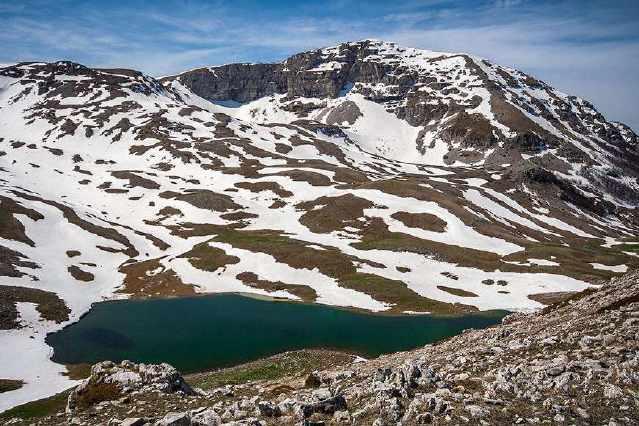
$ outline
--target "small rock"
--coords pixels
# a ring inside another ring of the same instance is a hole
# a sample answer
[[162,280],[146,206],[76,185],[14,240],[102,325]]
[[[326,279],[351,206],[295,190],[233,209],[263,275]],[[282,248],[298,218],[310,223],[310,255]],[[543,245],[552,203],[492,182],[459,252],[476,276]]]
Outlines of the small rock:
[[209,408],[192,415],[191,418],[191,426],[218,426],[222,424],[222,421],[220,417],[214,410]]
[[622,389],[615,385],[609,384],[604,387],[604,392],[603,390],[604,397],[608,398],[609,399],[615,399],[623,397],[623,393]]
[[310,388],[316,388],[320,386],[321,384],[321,380],[317,373],[316,372],[312,372],[306,377],[305,382],[305,387]]
[[159,426],[191,426],[191,421],[189,415],[186,413],[168,413],[154,425]]
[[325,400],[331,397],[332,395],[330,389],[326,388],[319,388],[321,389],[314,390],[312,393],[314,398],[321,401],[321,400]]
[[477,418],[484,417],[488,415],[489,411],[477,405],[469,405],[465,407],[468,412],[469,412],[472,417]]
[[580,407],[575,408],[575,412],[580,418],[585,419],[589,419],[590,417],[590,416],[586,410]]
[[345,398],[342,395],[338,395],[315,403],[301,405],[299,408],[300,413],[303,418],[307,418],[316,413],[332,415],[337,411],[341,411],[346,409],[347,407]]
[[143,418],[127,418],[120,422],[120,426],[140,426],[145,424],[146,420]]
[[260,415],[266,417],[279,417],[281,414],[279,407],[269,402],[265,401],[260,401],[257,405]]

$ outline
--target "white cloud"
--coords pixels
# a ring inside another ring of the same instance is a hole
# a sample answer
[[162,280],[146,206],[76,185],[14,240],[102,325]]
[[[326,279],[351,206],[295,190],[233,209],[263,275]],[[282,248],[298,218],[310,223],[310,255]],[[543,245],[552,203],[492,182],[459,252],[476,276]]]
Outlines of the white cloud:
[[[164,75],[199,66],[242,61],[276,61],[299,51],[331,45],[344,41],[374,38],[392,40],[411,47],[472,53],[503,65],[513,66],[544,80],[564,91],[591,100],[608,118],[623,121],[639,130],[639,118],[635,106],[639,93],[636,77],[639,72],[639,43],[635,21],[599,14],[577,13],[570,15],[561,12],[559,3],[535,9],[535,3],[516,0],[495,0],[474,8],[440,0],[415,0],[380,9],[378,17],[339,14],[353,7],[341,0],[333,0],[318,11],[313,4],[301,7],[302,15],[248,19],[232,13],[225,2],[198,4],[190,1],[174,11],[128,9],[110,17],[97,10],[83,14],[81,19],[70,17],[48,20],[22,17],[0,22],[5,28],[0,34],[0,61],[71,59],[93,65],[137,68],[153,75]],[[135,21],[137,26],[120,27],[116,22],[125,18]],[[320,13],[329,9],[336,13]]]

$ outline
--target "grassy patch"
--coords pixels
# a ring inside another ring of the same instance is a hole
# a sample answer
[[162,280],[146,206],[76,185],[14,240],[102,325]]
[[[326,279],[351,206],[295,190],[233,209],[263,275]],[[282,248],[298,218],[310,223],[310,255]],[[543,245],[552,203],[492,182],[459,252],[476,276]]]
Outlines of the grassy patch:
[[120,397],[121,393],[117,385],[113,383],[93,383],[77,396],[77,407],[84,408],[90,407],[100,402],[113,400]]
[[[325,275],[335,278],[341,287],[352,289],[369,295],[377,300],[394,305],[392,312],[415,311],[440,313],[444,314],[466,312],[474,309],[472,307],[435,301],[421,296],[409,289],[405,283],[401,281],[388,279],[372,274],[359,273],[354,262],[366,262],[364,260],[345,254],[335,248],[327,247],[323,250],[309,247],[307,242],[294,239],[277,231],[266,230],[254,231],[237,230],[225,227],[216,227],[206,226],[206,230],[217,234],[212,240],[229,244],[235,247],[255,252],[265,253],[273,257],[279,262],[284,263],[296,269],[316,269]],[[196,231],[202,232],[202,228],[196,227]]]
[[307,242],[293,239],[279,232],[266,230],[262,231],[241,231],[230,229],[223,229],[213,240],[230,244],[235,247],[255,252],[265,253],[271,255],[279,262],[285,263],[292,267],[299,269],[303,268],[312,270],[316,268],[324,274],[334,277],[338,277],[348,273],[355,272],[355,267],[349,257],[338,250],[329,248],[325,250],[320,250],[306,246]]
[[225,212],[229,210],[233,210],[242,209],[243,207],[235,203],[232,198],[225,194],[219,194],[208,190],[192,189],[181,193],[170,191],[166,191],[159,194],[161,198],[174,199],[185,202],[199,208],[216,212]]
[[362,232],[362,241],[351,245],[359,250],[386,250],[398,252],[406,251],[424,255],[443,261],[457,264],[461,266],[478,268],[487,271],[493,271],[498,268],[502,270],[513,269],[512,265],[500,263],[500,256],[495,253],[456,246],[417,238],[410,235],[397,232],[390,232],[387,226],[381,218],[373,218]]
[[16,302],[28,302],[37,304],[36,309],[44,319],[51,320],[59,323],[68,320],[70,311],[63,300],[53,293],[38,289],[13,286],[8,286],[0,285],[0,329],[10,329],[19,327],[18,318],[18,313],[16,309]]
[[478,297],[478,295],[469,291],[468,291],[461,289],[454,288],[441,285],[436,286],[438,289],[448,293],[451,294],[461,297]]
[[190,251],[185,253],[180,256],[188,259],[192,266],[201,270],[212,272],[229,264],[236,264],[240,262],[239,258],[235,256],[230,256],[222,249],[210,246],[207,241],[194,246]]
[[192,385],[206,390],[230,384],[240,384],[258,381],[279,379],[291,376],[301,377],[313,371],[349,363],[354,359],[352,355],[336,352],[321,350],[302,350],[300,351],[288,352],[234,367],[210,372],[193,374],[186,377],[187,382]]
[[12,418],[31,419],[48,416],[64,410],[66,406],[68,396],[71,390],[68,390],[50,397],[24,404],[8,410],[0,414],[0,419],[8,419]]
[[72,265],[67,268],[68,272],[73,276],[73,278],[79,281],[88,282],[93,281],[95,277],[92,273],[83,270],[76,265]]
[[64,374],[68,377],[73,380],[79,380],[84,379],[90,376],[90,373],[92,365],[88,363],[82,363],[80,364],[69,364],[65,365],[67,372]]
[[538,302],[544,305],[550,305],[554,304],[559,303],[570,298],[576,294],[576,292],[551,292],[547,293],[532,294],[528,295],[529,300],[530,299]]
[[447,314],[472,311],[477,310],[474,307],[456,304],[442,302],[423,297],[412,290],[402,281],[393,280],[371,274],[360,273],[358,272],[347,276],[340,280],[340,286],[356,290],[369,295],[380,301],[394,305],[389,312],[402,312],[406,311],[423,312],[430,312],[443,314]]
[[20,380],[6,379],[0,379],[0,393],[2,393],[20,389],[24,383],[24,382]]
[[427,213],[419,213],[397,212],[391,215],[392,218],[398,220],[408,227],[422,229],[435,232],[445,232],[447,223],[443,220],[434,215]]
[[123,283],[124,287],[116,292],[131,294],[131,297],[177,296],[182,296],[191,295],[195,293],[193,286],[183,283],[174,271],[170,269],[165,269],[158,259],[151,259],[145,261],[125,264],[118,269],[126,275]]
[[340,230],[347,226],[358,228],[361,224],[358,219],[364,217],[364,209],[372,208],[374,205],[370,201],[355,196],[351,194],[347,194],[337,197],[321,197],[314,200],[298,204],[296,207],[307,211],[300,217],[300,223],[316,233],[327,233]]
[[263,380],[271,380],[283,377],[287,370],[281,365],[276,362],[264,362],[257,365],[235,370],[225,370],[212,374],[206,379],[199,383],[199,387],[207,388],[211,388],[227,384],[238,384]]
[[[617,274],[612,271],[593,269],[590,263],[600,263],[608,265],[626,264],[631,267],[639,264],[639,259],[624,254],[622,246],[615,246],[611,248],[603,247],[599,244],[585,239],[574,238],[567,241],[568,246],[557,243],[527,243],[525,251],[512,254],[503,259],[510,261],[525,262],[530,258],[551,260],[560,264],[562,274],[589,282],[596,282],[600,280],[607,280]],[[533,270],[541,272],[552,272],[552,267],[542,266],[534,266]]]
[[614,246],[614,248],[619,250],[621,251],[637,253],[639,254],[639,244],[623,244],[618,246]]
[[253,272],[244,272],[237,275],[236,278],[242,281],[246,285],[253,287],[260,288],[270,292],[282,290],[286,291],[299,297],[306,302],[314,302],[317,298],[317,294],[314,289],[305,285],[292,284],[284,283],[280,281],[272,281],[261,279]]
[[285,198],[293,196],[293,193],[289,191],[282,188],[277,182],[267,181],[261,181],[257,182],[243,182],[235,183],[234,187],[246,189],[250,191],[255,193],[259,193],[265,191],[270,191],[283,198]]

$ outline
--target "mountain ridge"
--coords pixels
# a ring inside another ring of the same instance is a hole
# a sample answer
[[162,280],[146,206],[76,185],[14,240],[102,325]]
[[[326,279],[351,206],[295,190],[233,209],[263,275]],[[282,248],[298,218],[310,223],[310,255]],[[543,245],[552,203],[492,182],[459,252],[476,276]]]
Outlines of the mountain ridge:
[[[609,176],[615,168],[622,167],[636,179],[639,175],[637,168],[637,136],[628,126],[607,121],[589,102],[577,97],[567,95],[530,76],[510,68],[496,66],[481,58],[464,54],[451,54],[404,48],[388,42],[366,40],[300,53],[276,64],[230,64],[218,67],[206,67],[162,79],[165,84],[177,82],[209,101],[232,100],[246,102],[270,96],[280,110],[292,110],[299,116],[312,118],[332,125],[345,118],[352,121],[361,113],[357,105],[347,102],[327,108],[322,103],[312,102],[312,98],[334,100],[345,95],[344,86],[377,103],[412,126],[420,126],[420,131],[414,137],[416,147],[415,162],[442,164],[441,150],[449,150],[444,155],[444,163],[462,162],[467,164],[498,163],[510,156],[512,150],[537,158],[548,151],[552,153],[550,162],[561,162],[563,170],[573,168],[576,162],[584,164],[572,174],[595,183],[608,191],[617,186],[624,186],[614,194],[622,199],[626,193],[637,193],[637,183],[612,181]],[[492,148],[498,152],[490,156],[485,152]],[[265,114],[263,119],[268,122],[272,118]],[[279,94],[284,94],[284,100],[275,98]]]
[[[455,313],[487,309],[540,310],[548,294],[581,291],[597,282],[639,266],[636,243],[639,227],[635,133],[604,139],[593,132],[617,129],[580,101],[560,98],[549,88],[522,91],[499,79],[504,96],[520,96],[535,113],[511,129],[492,110],[494,98],[481,78],[482,66],[462,58],[424,58],[419,52],[385,44],[382,52],[356,43],[317,51],[298,57],[300,71],[293,81],[302,94],[337,94],[333,97],[310,98],[276,93],[241,105],[212,103],[175,79],[156,80],[137,71],[94,69],[70,62],[16,64],[0,71],[0,285],[11,289],[1,301],[0,343],[24,355],[0,354],[0,379],[22,380],[26,385],[0,397],[0,409],[60,391],[74,382],[62,374],[66,368],[50,361],[44,336],[78,319],[94,303],[115,298],[165,297],[220,292],[241,292],[390,313]],[[343,91],[351,71],[334,80],[340,71],[321,64],[340,62],[342,56],[356,65],[370,81],[355,81]],[[532,123],[546,131],[530,134]],[[562,119],[558,111],[569,105]]]

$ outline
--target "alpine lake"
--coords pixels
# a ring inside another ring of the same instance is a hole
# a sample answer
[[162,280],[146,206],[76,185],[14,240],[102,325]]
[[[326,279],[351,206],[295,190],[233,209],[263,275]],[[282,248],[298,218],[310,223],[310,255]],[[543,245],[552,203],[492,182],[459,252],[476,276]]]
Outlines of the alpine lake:
[[321,348],[353,353],[366,357],[411,349],[455,335],[469,328],[483,328],[499,323],[508,311],[488,311],[453,316],[373,314],[321,305],[267,300],[236,294],[213,295],[164,299],[122,300],[98,303],[77,322],[47,337],[47,343],[54,348],[53,361],[66,364],[93,363],[104,360],[120,361],[127,359],[135,362],[154,363],[166,362],[186,373],[228,367],[290,350]]

